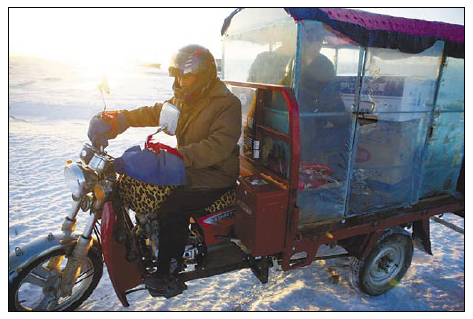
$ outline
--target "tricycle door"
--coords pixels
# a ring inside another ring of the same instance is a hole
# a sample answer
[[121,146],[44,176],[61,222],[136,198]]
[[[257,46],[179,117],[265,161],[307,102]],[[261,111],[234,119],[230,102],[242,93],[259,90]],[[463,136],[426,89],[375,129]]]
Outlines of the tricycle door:
[[299,229],[319,222],[344,218],[349,187],[349,173],[353,155],[353,145],[356,117],[353,113],[358,92],[359,72],[364,51],[356,44],[317,21],[303,21],[298,24],[299,39],[295,70],[295,88],[300,114],[300,162],[297,204],[299,208]]

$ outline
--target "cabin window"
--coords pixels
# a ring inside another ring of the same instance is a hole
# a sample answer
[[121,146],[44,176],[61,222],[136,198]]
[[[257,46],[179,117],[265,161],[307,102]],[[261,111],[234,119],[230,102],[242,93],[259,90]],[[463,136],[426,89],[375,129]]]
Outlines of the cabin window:
[[297,35],[295,22],[282,8],[266,9],[246,9],[239,13],[233,18],[230,26],[223,40],[224,52],[223,79],[231,81],[260,83],[267,84],[283,84],[287,85],[293,80],[285,76],[293,65],[296,48]]
[[437,82],[444,42],[437,42],[434,46],[418,54],[409,54],[387,49],[368,48],[364,75],[362,81],[356,135],[355,155],[352,173],[349,214],[363,214],[389,208],[408,206],[418,201],[421,182],[426,138],[432,118]]
[[464,113],[464,60],[455,58],[447,57],[442,69],[439,90],[434,113],[432,126],[429,133],[425,157],[423,172],[422,184],[420,197],[426,197],[435,195],[450,191],[454,191],[456,188],[464,156],[464,128],[465,124]]
[[315,21],[304,21],[299,25],[300,39],[300,59],[295,69],[298,76],[295,85],[300,115],[300,141],[301,161],[299,171],[299,188],[298,192],[299,220],[299,226],[304,227],[314,223],[336,218],[342,218],[345,213],[349,173],[356,116],[352,114],[355,103],[356,90],[360,63],[360,47],[356,44],[332,30],[327,26]]

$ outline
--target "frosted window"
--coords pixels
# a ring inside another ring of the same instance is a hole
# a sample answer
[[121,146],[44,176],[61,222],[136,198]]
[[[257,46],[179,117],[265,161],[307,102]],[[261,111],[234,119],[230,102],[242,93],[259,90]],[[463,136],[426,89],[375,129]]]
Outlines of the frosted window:
[[321,221],[344,217],[348,190],[348,179],[356,117],[352,113],[352,109],[355,102],[355,86],[359,65],[360,48],[348,39],[344,38],[319,22],[311,21],[305,21],[300,24],[301,41],[300,45],[301,57],[297,62],[298,78],[295,83],[300,114],[300,127],[301,163],[299,173],[299,188],[297,201],[299,208],[299,224],[301,228]]
[[460,172],[464,156],[464,128],[465,124],[464,117],[464,59],[447,58],[442,73],[437,101],[434,114],[431,135],[428,142],[425,158],[422,187],[420,196],[425,197],[455,190]]
[[358,126],[356,132],[356,154],[351,179],[350,214],[363,214],[389,208],[406,206],[417,202],[421,183],[425,144],[429,126],[431,122],[437,79],[440,66],[443,43],[438,41],[434,46],[419,54],[407,54],[393,50],[369,48],[361,90],[358,119]]
[[223,39],[224,53],[222,66],[223,76],[225,80],[244,82],[251,82],[269,84],[282,84],[289,85],[293,80],[285,76],[293,65],[296,47],[296,25],[291,17],[287,15],[283,9],[244,9],[234,17],[226,34]]

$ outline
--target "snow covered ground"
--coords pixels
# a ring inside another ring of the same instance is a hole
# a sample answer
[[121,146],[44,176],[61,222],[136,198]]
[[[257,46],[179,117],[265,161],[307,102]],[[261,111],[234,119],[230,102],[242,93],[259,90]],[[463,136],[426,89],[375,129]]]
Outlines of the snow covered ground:
[[[348,283],[348,259],[341,259],[315,262],[307,268],[284,272],[271,269],[269,282],[263,286],[248,269],[209,278],[188,282],[188,289],[181,295],[168,300],[152,297],[145,291],[139,291],[128,296],[131,306],[125,309],[116,297],[106,270],[97,288],[78,310],[87,311],[163,311],[167,310],[206,311],[216,310],[231,311],[303,310],[340,311],[463,311],[465,307],[465,278],[464,235],[431,220],[432,257],[416,249],[411,267],[399,285],[384,295],[373,297],[356,292]],[[87,141],[88,120],[95,113],[103,109],[102,99],[97,87],[102,75],[95,70],[88,70],[81,66],[61,65],[47,61],[19,58],[10,58],[9,71],[9,177],[8,220],[9,224],[8,247],[9,251],[47,233],[59,231],[63,219],[70,206],[70,195],[63,177],[63,169],[67,159],[77,160],[82,143]],[[108,73],[111,95],[106,97],[108,109],[133,108],[165,100],[171,96],[171,79],[163,72],[129,66],[128,69]],[[127,148],[138,143],[142,143],[147,135],[153,132],[152,128],[129,130],[112,142],[107,150],[113,156],[118,156]],[[464,220],[452,214],[447,214],[442,218],[464,229]],[[329,279],[334,273],[340,276],[338,283],[332,283]]]

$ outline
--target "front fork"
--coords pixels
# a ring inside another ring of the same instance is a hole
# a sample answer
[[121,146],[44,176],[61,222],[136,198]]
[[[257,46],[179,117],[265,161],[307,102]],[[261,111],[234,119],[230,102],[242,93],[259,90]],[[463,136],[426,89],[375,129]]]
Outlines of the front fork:
[[[65,268],[62,272],[60,289],[58,291],[59,297],[64,297],[72,294],[72,289],[80,273],[82,263],[93,243],[91,235],[96,223],[96,213],[92,212],[88,219],[82,235],[78,238],[77,243],[69,257]],[[75,229],[77,222],[76,218],[81,205],[81,200],[74,200],[72,207],[69,213],[65,218],[61,229],[66,237],[70,236]],[[63,260],[64,256],[60,256],[53,258],[48,262],[47,268],[51,270],[59,268]]]

